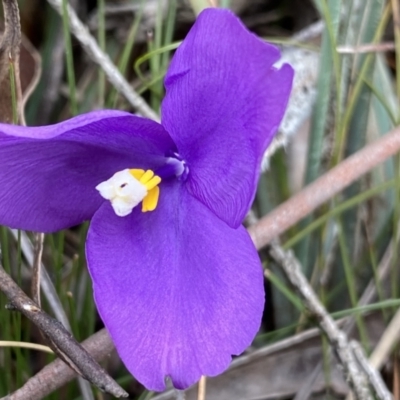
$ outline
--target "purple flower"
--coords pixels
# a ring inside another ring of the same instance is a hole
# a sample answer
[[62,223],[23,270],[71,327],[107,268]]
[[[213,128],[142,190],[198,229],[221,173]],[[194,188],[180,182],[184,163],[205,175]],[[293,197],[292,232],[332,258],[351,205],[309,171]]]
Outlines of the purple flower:
[[53,233],[91,219],[86,248],[88,265],[93,282],[97,307],[123,361],[132,374],[149,389],[161,391],[165,388],[165,378],[169,376],[175,387],[183,389],[197,381],[201,375],[217,375],[227,368],[233,355],[240,354],[251,342],[259,327],[264,304],[263,275],[257,252],[241,223],[254,198],[261,159],[283,116],[291,88],[293,73],[291,66],[273,67],[280,56],[278,49],[261,41],[247,30],[231,12],[218,9],[206,9],[200,16],[173,58],[165,80],[167,94],[162,105],[162,124],[121,111],[101,111],[89,113],[52,126],[30,128],[0,124],[0,223],[15,228]]

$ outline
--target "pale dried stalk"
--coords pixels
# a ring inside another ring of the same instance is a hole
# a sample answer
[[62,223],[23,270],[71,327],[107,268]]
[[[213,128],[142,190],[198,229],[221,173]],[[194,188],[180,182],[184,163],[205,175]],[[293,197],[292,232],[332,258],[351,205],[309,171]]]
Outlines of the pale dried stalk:
[[398,341],[400,337],[400,333],[399,329],[400,325],[400,308],[394,316],[390,322],[371,355],[369,359],[370,363],[376,368],[381,368],[384,362],[389,355],[393,347]]
[[382,52],[391,51],[395,50],[395,44],[392,42],[385,42],[387,43],[367,44],[356,46],[338,46],[337,48],[337,52],[341,54],[356,54],[376,52]]
[[[43,294],[46,298],[48,304],[52,312],[56,318],[58,320],[62,323],[67,330],[72,331],[66,314],[63,308],[52,281],[43,263],[40,268],[41,270],[40,283]],[[20,230],[20,237],[17,230],[13,229],[10,231],[13,236],[15,240],[20,240],[20,244],[22,253],[26,259],[29,265],[33,266],[35,257],[33,249],[32,244],[26,232]]]
[[198,386],[198,399],[196,400],[206,400],[206,379],[208,379],[204,376],[202,376],[199,381]]
[[374,367],[373,363],[369,363],[360,345],[355,341],[349,341],[344,330],[339,329],[335,322],[319,300],[313,289],[303,274],[301,267],[291,251],[285,252],[281,247],[274,243],[271,247],[270,253],[282,268],[286,276],[294,287],[296,288],[303,298],[307,307],[311,313],[316,318],[321,329],[327,336],[343,367],[345,373],[358,399],[373,399],[369,391],[368,385],[372,388],[379,400],[392,400],[392,396],[383,381],[379,373]]
[[24,348],[32,350],[40,351],[51,354],[54,354],[50,347],[43,345],[35,343],[24,342],[16,341],[0,341],[0,347],[20,348]]
[[311,286],[301,271],[301,267],[290,251],[285,252],[281,247],[275,244],[271,244],[270,253],[276,262],[281,266],[290,282],[298,291],[304,300],[306,306],[312,315],[316,318],[321,329],[326,335],[336,353],[351,386],[359,400],[372,400],[372,396],[369,391],[368,386],[368,382],[365,374],[361,371],[352,351],[346,334],[338,328],[331,316],[327,312],[323,305],[319,301]]
[[32,295],[32,300],[41,308],[40,284],[41,273],[42,257],[43,253],[44,233],[35,233],[35,245],[34,260],[32,268],[32,283],[31,287]]
[[366,173],[395,154],[400,150],[400,128],[395,128],[383,137],[369,144],[359,151],[346,159],[326,173],[264,217],[256,224],[248,228],[248,230],[257,249],[261,248],[312,212],[322,204],[330,199]]

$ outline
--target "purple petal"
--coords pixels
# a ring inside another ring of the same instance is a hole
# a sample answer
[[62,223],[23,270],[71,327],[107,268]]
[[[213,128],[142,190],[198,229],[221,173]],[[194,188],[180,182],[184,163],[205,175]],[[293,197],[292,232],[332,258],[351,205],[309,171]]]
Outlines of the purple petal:
[[261,158],[279,125],[285,110],[292,84],[293,70],[287,64],[278,70],[273,65],[280,57],[279,49],[263,42],[245,28],[238,18],[227,10],[215,9],[206,9],[200,15],[186,38],[175,54],[165,80],[167,93],[162,106],[162,123],[177,145],[180,155],[187,161],[190,171],[188,183],[189,190],[218,216],[232,226],[237,227],[242,221],[254,197]]
[[137,208],[130,216],[123,218],[117,217],[107,203],[95,214],[90,227],[87,244],[87,259],[94,286],[95,299],[100,314],[115,344],[121,358],[132,374],[149,389],[160,391],[165,388],[165,378],[169,376],[176,388],[183,389],[193,384],[203,375],[215,376],[228,367],[232,354],[240,354],[251,342],[259,328],[264,301],[263,280],[261,265],[255,249],[244,227],[232,229],[187,192],[183,185],[162,184],[160,202],[155,212],[143,213]]
[[78,224],[92,217],[104,200],[95,189],[96,185],[112,176],[115,172],[127,168],[156,168],[164,162],[164,154],[176,148],[172,141],[161,125],[149,120],[118,111],[100,111],[83,115],[53,126],[30,128],[12,125],[0,124],[0,224],[23,229],[47,232],[54,231]]

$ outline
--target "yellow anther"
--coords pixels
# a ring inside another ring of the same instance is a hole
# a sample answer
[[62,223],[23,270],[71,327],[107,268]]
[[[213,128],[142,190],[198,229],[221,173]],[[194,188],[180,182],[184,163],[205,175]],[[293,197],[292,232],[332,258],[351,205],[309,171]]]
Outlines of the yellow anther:
[[146,187],[148,193],[147,194],[142,201],[142,212],[152,211],[155,209],[158,203],[159,195],[160,191],[158,186],[161,182],[161,178],[154,174],[153,170],[134,169],[130,169],[129,171],[131,175]]
[[129,171],[131,175],[135,178],[140,181],[140,180],[144,174],[146,172],[142,169],[130,169]]
[[147,196],[143,199],[142,204],[142,212],[153,211],[156,207],[158,203],[159,196],[160,190],[158,186],[156,186],[150,190],[149,191]]
[[149,192],[151,190],[154,188],[161,182],[161,178],[158,176],[154,176],[154,177],[150,179],[147,183],[144,183],[144,184]]
[[151,170],[147,170],[139,180],[144,185],[152,179],[154,175],[154,172]]

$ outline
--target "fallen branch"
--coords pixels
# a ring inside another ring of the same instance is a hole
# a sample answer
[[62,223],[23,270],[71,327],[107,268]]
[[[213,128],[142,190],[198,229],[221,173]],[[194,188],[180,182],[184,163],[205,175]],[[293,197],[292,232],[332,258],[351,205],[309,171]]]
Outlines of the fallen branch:
[[257,249],[261,248],[269,243],[292,226],[311,213],[321,205],[336,195],[363,175],[398,152],[400,149],[400,128],[396,128],[381,138],[369,144],[359,151],[346,159],[338,165],[326,173],[261,219],[258,223],[250,227],[248,230]]
[[[52,345],[52,349],[56,351],[57,355],[73,369],[99,388],[117,397],[127,397],[128,395],[106,372],[93,358],[72,336],[59,321],[55,320],[39,308],[16,284],[0,265],[0,289],[6,296],[10,302],[10,309],[19,311],[34,323],[49,340]],[[25,398],[33,399],[31,392],[25,392]],[[14,399],[13,394],[5,398],[8,399]],[[43,386],[43,382],[38,386]]]

